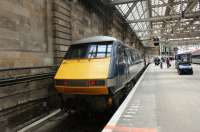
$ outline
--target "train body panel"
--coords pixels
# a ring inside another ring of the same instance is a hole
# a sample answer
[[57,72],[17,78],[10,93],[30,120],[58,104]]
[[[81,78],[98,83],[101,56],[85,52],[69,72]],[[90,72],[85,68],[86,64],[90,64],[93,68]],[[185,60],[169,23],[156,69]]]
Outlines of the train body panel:
[[81,86],[75,87],[60,86],[56,86],[57,91],[61,93],[69,94],[73,94],[88,95],[108,95],[108,88],[104,86],[87,87],[79,87]]
[[92,59],[80,59],[68,60],[64,60],[59,68],[55,77],[55,79],[78,79],[82,80],[87,79],[105,79],[108,77],[108,73],[110,62],[110,57],[106,58]]
[[200,49],[196,49],[198,50],[195,50],[191,52],[192,56],[192,63],[196,64],[200,64]]
[[192,63],[196,64],[200,64],[200,55],[199,58],[192,58]]
[[111,67],[109,70],[110,72],[108,80],[109,89],[112,95],[124,88],[127,83],[133,79],[136,78],[140,71],[144,68],[144,64],[143,60],[139,57],[139,52],[125,45],[123,45],[123,43],[119,41],[120,42],[114,42],[113,49],[113,53],[111,61]]

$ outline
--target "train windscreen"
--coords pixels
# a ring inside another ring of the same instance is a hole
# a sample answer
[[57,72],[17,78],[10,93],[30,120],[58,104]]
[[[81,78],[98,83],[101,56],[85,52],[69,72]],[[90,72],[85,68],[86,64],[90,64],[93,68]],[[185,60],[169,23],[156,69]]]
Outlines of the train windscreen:
[[92,43],[81,44],[71,45],[70,47],[64,58],[67,59],[73,59],[90,58],[102,58],[109,57],[111,55],[112,47],[113,42],[94,42]]
[[179,54],[176,56],[176,60],[177,60],[183,63],[190,63],[191,61],[191,54]]

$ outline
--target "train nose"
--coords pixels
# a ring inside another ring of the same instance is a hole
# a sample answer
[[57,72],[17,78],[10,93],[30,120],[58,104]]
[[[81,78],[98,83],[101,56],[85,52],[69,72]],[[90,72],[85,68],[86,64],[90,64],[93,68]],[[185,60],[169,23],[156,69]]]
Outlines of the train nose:
[[102,58],[100,59],[92,59],[72,60],[64,60],[60,67],[59,68],[56,74],[55,79],[66,79],[75,80],[79,80],[90,79],[88,80],[97,79],[105,79],[108,77],[108,73],[110,61],[110,58]]
[[108,93],[108,88],[106,86],[105,80],[56,80],[55,82],[55,86],[58,91],[62,93],[71,94],[80,94],[97,95],[107,95]]

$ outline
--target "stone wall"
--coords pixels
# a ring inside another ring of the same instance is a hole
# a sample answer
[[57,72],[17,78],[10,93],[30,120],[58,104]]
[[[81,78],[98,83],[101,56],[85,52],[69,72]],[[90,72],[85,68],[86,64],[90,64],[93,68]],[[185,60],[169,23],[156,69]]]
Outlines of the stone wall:
[[75,1],[77,2],[71,2],[72,8],[71,20],[72,22],[72,41],[73,41],[87,37],[98,35],[104,35],[103,26],[103,22],[99,16],[94,12],[89,9],[89,7],[84,6],[83,3]]
[[149,47],[145,48],[145,53],[146,55],[151,57],[158,56],[160,51],[159,52],[159,47],[150,47],[148,48]]
[[68,49],[68,48],[72,41],[72,35],[71,18],[71,5],[69,1],[59,0],[53,0],[52,5],[52,20],[53,36],[54,54],[54,63],[56,64],[60,64],[63,58],[63,57]]
[[46,32],[48,24],[47,23],[47,0],[23,0],[19,1],[13,0],[1,0],[0,3],[0,60],[0,64],[1,68],[6,67],[19,67],[45,65],[53,65],[52,52],[52,45],[48,37],[49,32]]
[[[50,101],[57,101],[57,97],[53,85],[53,76],[56,70],[53,65],[59,65],[71,42],[83,38],[98,35],[107,35],[115,37],[142,51],[144,50],[134,33],[130,31],[127,25],[116,10],[109,10],[109,8],[102,4],[95,6],[91,4],[96,2],[89,0],[32,0],[1,0],[0,3],[0,129],[3,131],[9,131],[19,129],[19,125],[41,114],[46,110],[50,108]],[[20,117],[26,117],[22,121]],[[47,107],[46,103],[48,103],[48,108]]]
[[18,125],[44,113],[45,109],[42,104],[48,102],[47,98],[52,95],[51,94],[53,90],[53,73],[54,69],[52,69],[54,51],[53,53],[52,32],[53,32],[51,27],[52,23],[52,10],[51,6],[52,6],[51,0],[1,0],[0,3],[0,123],[0,127],[1,131],[11,131],[17,127]]

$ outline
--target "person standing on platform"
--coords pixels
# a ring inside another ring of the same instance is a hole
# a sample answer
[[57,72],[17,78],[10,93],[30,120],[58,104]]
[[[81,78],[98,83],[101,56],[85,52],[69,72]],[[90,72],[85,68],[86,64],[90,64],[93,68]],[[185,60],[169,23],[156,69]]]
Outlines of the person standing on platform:
[[160,67],[162,70],[163,66],[163,63],[161,59],[160,63]]
[[169,58],[168,57],[166,61],[167,67],[168,68],[171,66]]
[[165,61],[164,57],[161,57],[162,62],[164,63]]
[[155,66],[159,65],[160,63],[160,61],[159,57],[155,57],[154,60]]

